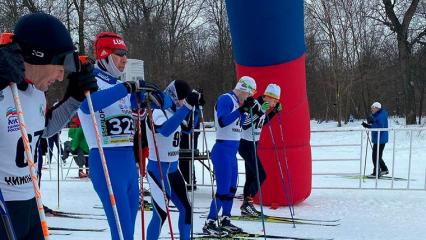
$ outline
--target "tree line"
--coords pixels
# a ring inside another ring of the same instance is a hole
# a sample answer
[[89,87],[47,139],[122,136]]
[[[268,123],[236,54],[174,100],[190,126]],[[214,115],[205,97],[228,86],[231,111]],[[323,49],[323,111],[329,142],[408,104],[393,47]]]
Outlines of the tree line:
[[[426,78],[426,1],[414,0],[305,0],[305,31],[307,83],[311,117],[321,121],[337,120],[339,126],[348,121],[350,114],[356,118],[364,118],[369,115],[370,104],[374,101],[379,101],[392,115],[405,117],[407,124],[420,123],[424,110],[424,101]],[[32,0],[0,0],[0,30],[11,31],[18,18],[24,14],[37,11],[44,11],[61,19],[75,40],[77,49],[84,54],[93,55],[93,41],[97,33],[103,31],[113,31],[123,35],[129,48],[129,58],[143,59],[145,63],[145,79],[158,83],[163,88],[171,79],[184,79],[196,88],[203,89],[207,101],[206,116],[212,121],[214,102],[218,95],[233,88],[236,81],[231,45],[231,41],[224,0]],[[56,85],[48,93],[48,99],[51,104],[62,95],[64,90]]]

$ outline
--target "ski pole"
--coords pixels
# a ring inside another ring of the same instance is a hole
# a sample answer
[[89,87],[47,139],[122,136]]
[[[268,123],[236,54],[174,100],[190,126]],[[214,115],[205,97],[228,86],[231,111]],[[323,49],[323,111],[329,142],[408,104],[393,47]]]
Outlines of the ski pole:
[[138,149],[138,159],[140,175],[140,179],[141,199],[141,216],[142,240],[145,240],[145,229],[144,212],[145,214],[144,205],[144,199],[143,178],[144,172],[143,168],[145,167],[145,162],[143,158],[142,151],[142,138],[141,117],[141,113],[140,94],[137,94],[136,98],[137,100],[137,119]]
[[124,236],[123,235],[120,221],[115,198],[113,191],[108,169],[105,156],[102,145],[100,135],[97,124],[94,110],[93,105],[89,91],[85,91],[85,94],[89,109],[92,122],[95,132],[97,144],[100,156],[107,187],[109,194],[110,200],[112,207],[114,215],[118,233],[119,237],[120,240],[124,240]]
[[256,145],[254,129],[253,112],[252,108],[251,107],[249,112],[250,114],[251,128],[252,132],[253,148],[256,172],[257,183],[259,192],[259,196],[261,212],[261,216],[263,232],[264,239],[266,240],[266,232],[264,216],[263,205],[262,193],[259,174],[258,160],[260,160],[257,157],[257,149]]
[[195,140],[194,127],[195,129],[194,123],[195,105],[192,109],[191,114],[192,121],[191,132],[191,163],[189,177],[191,184],[191,239],[193,239],[193,217],[194,211],[193,209],[195,205],[194,202],[194,183],[193,174],[192,176],[194,169],[194,162],[195,154],[194,155],[195,148]]
[[283,150],[285,163],[285,168],[287,176],[288,184],[290,192],[290,199],[291,201],[289,203],[291,207],[293,216],[295,216],[293,200],[293,193],[291,183],[291,178],[290,173],[288,167],[288,163],[285,146],[283,129],[282,124],[283,126],[282,121],[281,114],[282,113],[278,112],[278,116],[280,131],[281,138],[283,146]]
[[[269,131],[271,136],[272,144],[274,146],[274,150],[275,156],[279,169],[281,180],[283,187],[284,194],[286,199],[288,203],[290,203],[290,197],[288,192],[287,191],[285,182],[282,170],[281,160],[278,153],[277,147],[273,133],[271,124],[268,124]],[[290,215],[292,219],[293,225],[294,228],[295,226],[295,224],[293,212],[291,207],[290,204],[287,206],[289,207]]]
[[160,176],[161,186],[163,194],[168,222],[171,239],[174,240],[174,236],[172,226],[169,208],[168,203],[168,199],[165,190],[164,175],[163,177],[162,169],[159,152],[158,149],[157,140],[155,134],[155,130],[154,123],[152,115],[152,109],[150,103],[147,104],[148,110],[148,115],[150,123],[150,126],[154,144],[155,152],[156,155],[158,168]]
[[40,190],[38,184],[38,178],[36,172],[36,168],[35,164],[33,160],[33,156],[31,152],[31,148],[26,127],[27,126],[24,120],[24,115],[16,83],[10,83],[9,87],[10,86],[14,100],[18,116],[21,135],[23,141],[25,152],[26,157],[31,178],[33,187],[35,193],[35,197],[36,201],[42,229],[44,238],[45,240],[49,239],[48,227],[42,202]]
[[369,136],[368,131],[366,131],[367,139],[366,147],[365,152],[364,167],[363,174],[362,179],[363,177],[363,182],[365,182],[365,176],[366,168],[367,156],[368,150],[368,146],[370,142],[369,141]]
[[[203,106],[200,106],[200,113],[201,123],[203,134],[203,144],[205,144],[207,157],[208,167],[208,169],[212,169],[210,162],[210,158],[208,149],[207,136],[206,138],[205,124],[204,115]],[[209,171],[210,178],[211,182],[211,190],[212,198],[214,205],[216,213],[217,216],[219,214],[218,211],[217,203],[214,190],[214,182],[213,171]],[[220,226],[219,218],[218,217],[217,222],[218,226]],[[220,239],[223,237],[219,236]]]
[[1,190],[0,191],[0,211],[1,215],[8,239],[9,240],[16,240],[16,236],[14,230],[13,225],[5,203]]

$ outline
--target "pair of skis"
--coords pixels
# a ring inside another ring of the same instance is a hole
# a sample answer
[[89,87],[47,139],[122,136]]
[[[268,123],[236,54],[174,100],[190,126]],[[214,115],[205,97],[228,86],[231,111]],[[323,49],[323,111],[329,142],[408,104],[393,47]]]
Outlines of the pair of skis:
[[[340,219],[329,220],[315,219],[288,217],[274,216],[268,215],[264,215],[262,219],[266,222],[274,223],[293,224],[293,221],[295,224],[308,225],[323,226],[327,226],[332,227],[341,225],[340,224]],[[262,220],[261,217],[253,216],[246,216],[236,215],[231,217],[232,220],[241,221],[245,221],[258,222]]]

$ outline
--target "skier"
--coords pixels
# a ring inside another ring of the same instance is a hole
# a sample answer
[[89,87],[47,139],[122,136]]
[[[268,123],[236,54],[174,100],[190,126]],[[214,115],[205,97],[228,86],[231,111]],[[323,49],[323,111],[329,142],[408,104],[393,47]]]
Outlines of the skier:
[[[152,113],[152,120],[149,116],[146,122],[147,136],[149,151],[147,170],[147,177],[151,191],[153,210],[152,218],[147,229],[147,240],[159,239],[161,228],[167,217],[167,212],[165,199],[162,191],[165,190],[168,199],[172,201],[179,210],[179,229],[180,239],[190,239],[191,221],[191,205],[188,198],[184,179],[178,167],[180,132],[181,130],[180,125],[184,119],[190,112],[194,106],[198,105],[202,98],[200,93],[191,90],[189,85],[185,81],[179,80],[174,80],[169,84],[165,90],[165,94],[172,100],[168,105],[164,107],[164,111],[155,109]],[[151,121],[153,121],[157,146],[155,145],[151,128]],[[161,178],[157,160],[161,161],[161,171],[164,179]],[[159,160],[157,157],[156,147],[158,147]],[[164,189],[162,189],[162,182],[164,182]]]
[[[378,157],[379,166],[378,173],[379,177],[383,175],[387,175],[389,172],[387,167],[382,157],[383,152],[385,145],[388,141],[388,131],[380,131],[380,140],[379,135],[377,131],[371,131],[371,138],[373,143],[372,160],[374,168],[373,173],[369,176],[376,177],[377,149],[379,145],[379,159]],[[375,102],[371,105],[371,109],[372,115],[368,119],[368,123],[362,122],[362,126],[366,128],[388,128],[388,112],[383,108],[379,102]]]
[[[155,86],[144,81],[128,82],[122,82],[118,79],[123,73],[127,60],[127,48],[123,39],[119,34],[108,32],[97,33],[94,47],[96,59],[94,73],[100,90],[91,94],[96,121],[98,125],[108,169],[124,239],[133,239],[135,223],[138,207],[138,179],[133,150],[133,144],[134,126],[131,107],[135,105],[136,93],[141,92],[141,86],[153,93],[157,90]],[[85,137],[89,146],[89,156],[90,174],[93,186],[101,201],[107,217],[112,239],[119,239],[119,235],[101,161],[99,151],[87,101],[84,101],[78,112]],[[162,102],[162,94],[154,94],[158,102]]]
[[[238,168],[236,155],[240,141],[242,128],[240,123],[242,115],[255,106],[255,101],[251,96],[255,95],[256,87],[255,79],[247,76],[242,76],[239,80],[234,90],[219,96],[215,108],[216,142],[212,150],[211,156],[214,167],[214,172],[216,176],[217,186],[215,199],[212,200],[208,217],[203,228],[204,233],[217,237],[242,232],[242,229],[232,224],[230,218],[233,201],[237,188]],[[221,221],[218,227],[215,222],[218,218],[218,214],[221,208],[223,208]]]
[[[256,102],[256,106],[253,111],[253,123],[254,129],[252,129],[252,120],[249,115],[245,119],[242,126],[243,130],[241,136],[238,152],[245,162],[245,169],[246,181],[244,185],[243,195],[244,197],[243,203],[240,208],[241,210],[241,215],[245,215],[259,217],[260,213],[253,205],[253,198],[258,192],[258,187],[256,171],[256,160],[258,165],[259,181],[261,186],[267,176],[261,162],[259,156],[255,154],[253,140],[253,135],[254,133],[255,146],[257,147],[261,132],[263,126],[269,122],[282,108],[281,104],[279,102],[281,90],[279,86],[275,84],[269,84],[265,90],[263,96],[259,96]],[[265,114],[271,107],[272,109],[269,113]]]
[[[87,156],[89,152],[89,148],[85,138],[84,134],[78,115],[76,115],[72,118],[73,126],[74,127],[70,127],[68,132],[68,136],[71,140],[70,145],[71,154],[76,155],[74,159],[79,168],[78,175],[79,178],[84,178],[89,177],[89,169],[88,158]],[[86,166],[86,172],[85,174],[82,167]]]
[[[49,137],[56,133],[63,128],[80,105],[84,97],[84,91],[97,89],[96,81],[90,71],[91,65],[87,64],[81,67],[74,51],[74,45],[69,33],[66,28],[56,17],[43,13],[33,13],[21,17],[15,25],[12,43],[0,46],[0,97],[0,128],[3,132],[0,138],[0,151],[2,158],[0,162],[0,188],[3,194],[6,205],[9,211],[17,239],[24,239],[39,240],[44,239],[34,191],[24,151],[24,145],[21,136],[17,112],[9,84],[16,83],[24,114],[25,121],[34,161],[37,161],[36,146],[41,137]],[[69,78],[69,83],[63,100],[45,114],[46,101],[44,92],[56,81],[62,81],[64,77],[64,71],[74,72]],[[0,239],[8,239],[3,224],[0,228]]]

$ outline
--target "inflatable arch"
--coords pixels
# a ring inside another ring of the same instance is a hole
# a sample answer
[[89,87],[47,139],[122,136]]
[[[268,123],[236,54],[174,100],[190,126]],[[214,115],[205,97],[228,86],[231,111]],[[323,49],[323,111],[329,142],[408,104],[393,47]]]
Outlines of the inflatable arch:
[[[289,202],[296,204],[307,198],[311,194],[312,167],[310,143],[310,120],[308,102],[306,91],[305,60],[304,29],[304,0],[269,0],[265,1],[255,0],[226,0],[227,10],[231,32],[233,51],[236,63],[237,78],[246,75],[256,78],[258,94],[262,94],[268,83],[275,83],[281,86],[281,102],[284,106],[280,118],[276,117],[271,121],[276,146],[273,145],[269,129],[265,127],[262,132],[258,152],[267,173],[267,178],[262,187],[263,203],[275,207],[288,204],[284,189],[290,190],[283,186],[273,147],[278,147],[286,187],[290,181],[292,198]],[[279,126],[282,121],[284,136],[284,144],[281,138]],[[289,175],[286,175],[286,162],[288,162],[288,169]],[[285,155],[287,160],[283,160]]]

